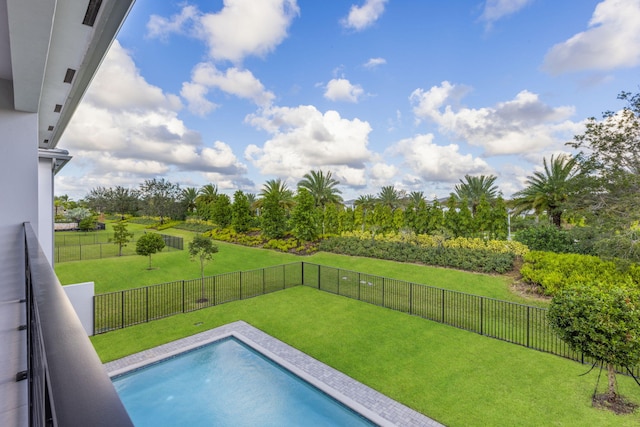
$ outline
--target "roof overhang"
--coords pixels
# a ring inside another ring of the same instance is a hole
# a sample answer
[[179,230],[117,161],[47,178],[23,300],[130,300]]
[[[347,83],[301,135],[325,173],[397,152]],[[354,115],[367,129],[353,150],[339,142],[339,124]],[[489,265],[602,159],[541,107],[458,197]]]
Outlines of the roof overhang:
[[58,173],[72,158],[69,154],[67,150],[57,149],[38,149],[38,158],[51,159],[52,161],[52,169],[54,175]]
[[[0,65],[0,79],[12,81],[13,93],[13,108],[18,111],[39,113],[38,147],[46,149],[54,148],[71,118],[131,7],[135,0],[0,0]],[[8,22],[7,31],[3,31],[3,18]]]

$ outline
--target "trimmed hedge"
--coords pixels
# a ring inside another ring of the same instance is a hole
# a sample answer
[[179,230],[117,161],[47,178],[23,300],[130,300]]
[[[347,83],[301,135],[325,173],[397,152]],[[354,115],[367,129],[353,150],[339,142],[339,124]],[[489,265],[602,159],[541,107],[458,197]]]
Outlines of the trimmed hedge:
[[497,253],[484,249],[472,249],[457,247],[424,247],[408,242],[383,241],[370,239],[366,240],[355,237],[331,237],[320,242],[318,249],[322,251],[348,255],[368,257],[403,262],[416,262],[431,265],[454,268],[476,272],[495,273],[503,273],[513,270],[515,258],[514,253]]
[[607,261],[595,256],[575,254],[557,254],[552,252],[530,251],[524,258],[524,263],[520,270],[523,280],[528,283],[540,286],[546,295],[554,295],[569,286],[580,283],[609,283],[618,287],[627,286],[640,289],[640,265],[618,260]]

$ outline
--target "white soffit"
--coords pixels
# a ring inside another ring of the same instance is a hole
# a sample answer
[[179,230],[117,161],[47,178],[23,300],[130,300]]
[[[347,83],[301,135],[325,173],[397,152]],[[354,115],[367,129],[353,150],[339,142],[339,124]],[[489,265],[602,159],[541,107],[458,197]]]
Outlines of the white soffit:
[[[0,25],[2,21],[2,5],[6,3],[9,37],[10,58],[15,110],[39,113],[39,147],[47,149],[54,148],[77,107],[99,65],[133,4],[134,0],[0,0]],[[84,24],[85,15],[95,7],[98,11],[92,26]],[[0,61],[5,53],[3,47],[3,35],[0,29]],[[73,74],[69,83],[64,80]]]

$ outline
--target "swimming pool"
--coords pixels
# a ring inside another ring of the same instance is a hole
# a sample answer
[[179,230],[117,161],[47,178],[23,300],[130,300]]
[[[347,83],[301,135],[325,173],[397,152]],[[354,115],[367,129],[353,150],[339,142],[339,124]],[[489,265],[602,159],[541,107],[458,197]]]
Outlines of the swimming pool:
[[191,427],[204,426],[369,426],[376,425],[329,396],[234,338],[230,337],[112,379],[116,389],[136,426],[187,425]]
[[314,386],[375,423],[383,427],[444,427],[442,424],[359,382],[352,378],[243,321],[236,321],[225,325],[220,326],[106,363],[105,368],[110,376],[114,378],[201,347],[228,337],[236,338]]

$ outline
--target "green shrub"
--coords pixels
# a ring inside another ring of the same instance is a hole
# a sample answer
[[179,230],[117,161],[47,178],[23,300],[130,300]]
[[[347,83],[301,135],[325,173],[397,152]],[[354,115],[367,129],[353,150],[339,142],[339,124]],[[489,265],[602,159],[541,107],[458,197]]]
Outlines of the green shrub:
[[471,271],[491,273],[504,273],[513,269],[515,257],[514,253],[497,253],[484,249],[472,249],[457,247],[423,247],[410,242],[390,241],[384,241],[372,239],[362,239],[355,237],[331,237],[320,242],[318,249],[323,251],[348,255],[368,257],[403,262],[419,262],[424,264],[455,268]]
[[636,264],[631,264],[617,260],[604,260],[595,256],[575,254],[558,254],[550,252],[533,251],[525,255],[523,265],[520,270],[523,280],[528,283],[540,286],[546,295],[555,295],[568,286],[577,283],[589,283],[602,282],[640,287],[640,266]]

